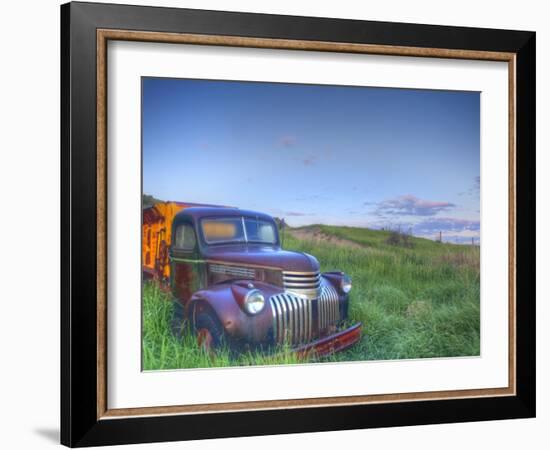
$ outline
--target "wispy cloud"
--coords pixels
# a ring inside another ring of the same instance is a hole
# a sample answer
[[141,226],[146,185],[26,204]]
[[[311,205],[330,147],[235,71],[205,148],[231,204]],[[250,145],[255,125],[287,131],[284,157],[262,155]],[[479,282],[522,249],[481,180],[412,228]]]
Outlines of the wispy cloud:
[[412,230],[416,236],[420,236],[432,239],[438,239],[440,232],[442,240],[447,242],[468,243],[473,239],[478,243],[480,236],[480,221],[456,218],[444,217],[446,218],[440,218],[428,219],[415,225]]
[[301,159],[301,162],[306,166],[311,166],[315,165],[318,159],[319,158],[315,155],[311,154],[309,156],[308,154],[305,158]]
[[284,135],[286,136],[281,136],[279,139],[279,143],[281,146],[289,148],[292,147],[296,144],[296,137],[291,135]]
[[274,216],[279,217],[297,217],[295,218],[304,217],[315,216],[316,214],[312,212],[308,211],[302,211],[294,209],[288,209],[288,210],[276,208],[270,209],[265,211]]
[[[388,215],[393,216],[433,216],[441,212],[451,210],[457,206],[451,202],[441,201],[425,200],[409,194],[408,195],[404,195],[377,203],[377,208],[374,214],[382,216]],[[365,201],[365,205],[369,204]]]
[[293,217],[297,217],[310,216],[314,214],[310,213],[301,212],[291,211],[287,211],[283,213],[286,216]]
[[463,196],[465,195],[474,196],[479,196],[480,194],[480,176],[476,176],[473,180],[473,184],[467,191],[461,192],[457,195]]
[[441,231],[444,232],[459,232],[470,231],[479,234],[480,226],[480,220],[471,220],[458,218],[444,217],[442,218],[437,218],[425,220],[415,225],[415,232],[422,234],[428,234]]
[[[329,146],[320,148],[314,152],[309,153],[305,155],[306,156],[299,159],[304,165],[309,166],[315,165],[318,163],[323,163],[334,160],[336,153],[332,147]],[[353,190],[357,189],[356,185]]]

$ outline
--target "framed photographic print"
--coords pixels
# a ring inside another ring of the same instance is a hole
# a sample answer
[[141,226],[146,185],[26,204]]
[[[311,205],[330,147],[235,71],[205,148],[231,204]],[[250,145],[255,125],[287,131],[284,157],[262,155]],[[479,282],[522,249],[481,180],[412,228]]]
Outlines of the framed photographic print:
[[62,110],[62,337],[62,444],[85,446],[529,417],[535,415],[535,33],[528,32],[70,2],[61,7]]

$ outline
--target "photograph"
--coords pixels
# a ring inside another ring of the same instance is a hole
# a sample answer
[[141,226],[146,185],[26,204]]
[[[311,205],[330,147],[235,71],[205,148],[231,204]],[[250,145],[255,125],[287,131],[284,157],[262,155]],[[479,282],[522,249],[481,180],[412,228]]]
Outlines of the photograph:
[[142,224],[142,367],[144,371],[434,358],[480,357],[480,155],[480,92],[222,80],[141,77]]

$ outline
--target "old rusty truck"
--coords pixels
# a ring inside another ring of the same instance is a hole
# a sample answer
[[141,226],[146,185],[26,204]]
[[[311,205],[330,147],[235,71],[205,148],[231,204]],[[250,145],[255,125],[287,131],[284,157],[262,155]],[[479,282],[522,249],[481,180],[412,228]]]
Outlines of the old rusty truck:
[[339,271],[321,272],[318,260],[310,254],[284,250],[281,246],[278,227],[274,219],[266,214],[234,208],[196,206],[180,203],[154,205],[154,210],[144,210],[143,233],[143,257],[144,277],[157,279],[168,286],[175,303],[176,318],[190,325],[200,345],[211,351],[224,344],[232,348],[250,348],[271,349],[283,344],[289,346],[301,356],[313,353],[321,356],[345,349],[359,341],[361,336],[361,324],[347,321],[352,282],[349,276]]

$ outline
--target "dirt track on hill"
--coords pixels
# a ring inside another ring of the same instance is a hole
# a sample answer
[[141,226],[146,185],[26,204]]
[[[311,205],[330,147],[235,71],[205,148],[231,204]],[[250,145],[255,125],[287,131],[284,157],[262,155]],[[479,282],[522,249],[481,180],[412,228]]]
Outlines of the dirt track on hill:
[[353,241],[335,236],[325,233],[318,227],[310,227],[306,228],[294,229],[288,228],[286,231],[294,237],[303,240],[308,240],[316,242],[323,242],[332,244],[341,247],[360,249],[365,249],[366,247]]

